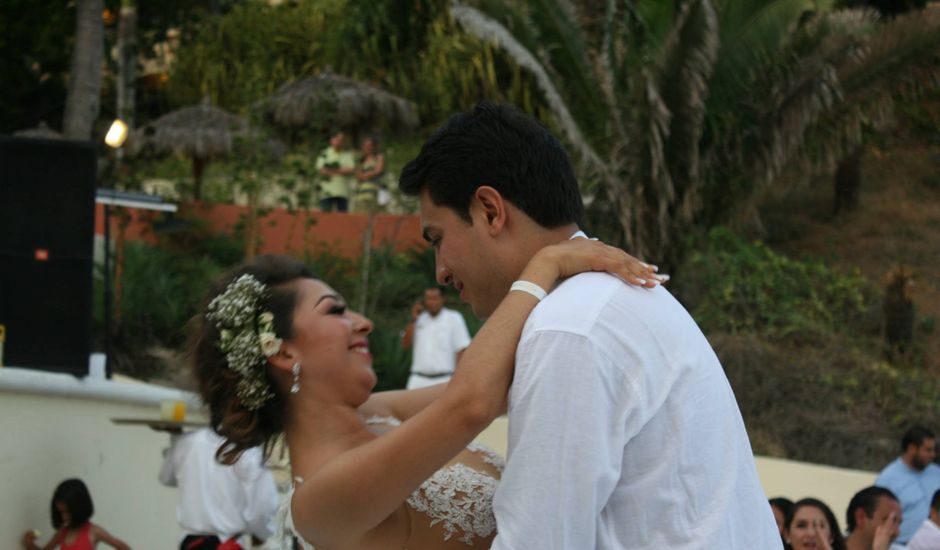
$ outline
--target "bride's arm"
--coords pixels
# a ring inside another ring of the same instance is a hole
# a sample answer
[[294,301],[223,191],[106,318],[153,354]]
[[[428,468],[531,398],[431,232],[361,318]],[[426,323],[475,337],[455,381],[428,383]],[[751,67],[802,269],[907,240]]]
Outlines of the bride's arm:
[[406,420],[420,412],[443,394],[448,384],[445,382],[422,388],[409,390],[391,390],[374,393],[359,409],[360,413],[365,417],[374,416],[392,416],[400,420]]
[[[537,303],[536,297],[523,292],[510,292],[487,321],[462,356],[453,378],[440,395],[396,430],[339,455],[325,464],[295,492],[293,514],[295,525],[302,536],[316,545],[337,546],[355,543],[386,518],[426,479],[458,453],[497,416],[503,406],[512,375],[515,351],[526,318]],[[597,242],[577,239],[543,249],[532,258],[520,277],[548,290],[560,278],[586,271],[607,271],[627,279],[634,277],[626,267],[629,258],[624,252]]]

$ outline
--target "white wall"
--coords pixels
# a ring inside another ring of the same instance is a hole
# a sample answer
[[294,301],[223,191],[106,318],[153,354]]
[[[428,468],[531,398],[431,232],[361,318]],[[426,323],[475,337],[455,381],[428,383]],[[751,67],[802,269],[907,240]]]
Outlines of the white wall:
[[0,368],[0,527],[0,548],[19,548],[19,538],[27,529],[40,529],[43,544],[52,535],[49,506],[52,494],[59,481],[78,476],[88,485],[95,507],[93,520],[138,550],[175,548],[178,544],[178,529],[175,519],[176,491],[159,485],[157,478],[163,450],[169,443],[169,435],[141,426],[114,425],[109,419],[116,417],[158,418],[160,399],[192,399],[190,394],[149,385],[87,379],[80,381],[71,376],[11,368]]
[[873,484],[877,474],[873,472],[854,470],[767,457],[757,457],[756,462],[762,484],[769,498],[782,496],[795,501],[805,497],[815,497],[829,505],[843,530],[846,528],[845,517],[849,502],[856,492]]

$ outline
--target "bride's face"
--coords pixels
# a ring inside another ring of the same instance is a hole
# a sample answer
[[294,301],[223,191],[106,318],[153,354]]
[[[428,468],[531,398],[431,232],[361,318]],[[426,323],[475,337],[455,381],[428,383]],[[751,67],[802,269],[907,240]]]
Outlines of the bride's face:
[[365,401],[377,381],[372,365],[372,357],[369,352],[368,335],[373,329],[372,322],[358,313],[348,310],[345,301],[337,292],[321,281],[310,279],[301,279],[297,284],[298,300],[293,316],[293,337],[288,344],[295,348],[301,359],[301,390],[316,391],[325,386],[328,391],[341,391],[346,398]]

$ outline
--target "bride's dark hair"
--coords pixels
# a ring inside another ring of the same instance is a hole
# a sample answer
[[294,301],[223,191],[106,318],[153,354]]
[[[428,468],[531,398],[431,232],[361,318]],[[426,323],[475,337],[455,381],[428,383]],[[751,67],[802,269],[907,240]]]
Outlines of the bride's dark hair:
[[219,348],[220,331],[206,316],[208,304],[217,296],[225,291],[229,284],[243,274],[250,274],[269,290],[258,312],[267,311],[273,314],[274,331],[277,337],[286,340],[292,338],[292,319],[297,300],[297,292],[290,283],[299,279],[314,278],[312,273],[304,263],[288,257],[275,255],[262,255],[225,273],[215,281],[202,304],[200,311],[191,321],[190,351],[193,370],[202,399],[209,409],[211,427],[226,440],[217,453],[217,459],[224,464],[234,464],[243,451],[256,446],[263,446],[264,455],[268,457],[276,437],[283,431],[286,412],[286,398],[266,372],[265,377],[275,395],[256,410],[251,410],[242,403],[235,390],[241,375],[229,368],[225,355]]

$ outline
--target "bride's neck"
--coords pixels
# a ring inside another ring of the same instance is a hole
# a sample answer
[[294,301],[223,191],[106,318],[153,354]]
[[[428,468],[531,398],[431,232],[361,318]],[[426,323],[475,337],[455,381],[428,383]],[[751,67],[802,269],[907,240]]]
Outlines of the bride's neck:
[[288,421],[285,427],[285,433],[289,449],[293,475],[303,477],[309,476],[325,463],[338,454],[360,445],[374,437],[355,409],[343,404],[315,402],[311,400],[296,399],[288,404]]

